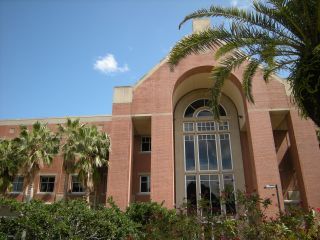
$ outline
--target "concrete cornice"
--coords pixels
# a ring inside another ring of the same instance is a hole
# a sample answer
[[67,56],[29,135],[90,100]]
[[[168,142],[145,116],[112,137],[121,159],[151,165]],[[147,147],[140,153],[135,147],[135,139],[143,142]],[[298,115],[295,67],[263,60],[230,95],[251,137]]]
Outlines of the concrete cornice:
[[110,115],[97,115],[95,116],[70,116],[60,117],[42,118],[22,119],[8,119],[0,120],[0,126],[11,125],[31,125],[36,122],[38,121],[42,123],[55,124],[60,124],[65,123],[68,118],[72,119],[73,120],[78,119],[82,122],[88,123],[93,122],[103,122],[112,121],[112,116]]

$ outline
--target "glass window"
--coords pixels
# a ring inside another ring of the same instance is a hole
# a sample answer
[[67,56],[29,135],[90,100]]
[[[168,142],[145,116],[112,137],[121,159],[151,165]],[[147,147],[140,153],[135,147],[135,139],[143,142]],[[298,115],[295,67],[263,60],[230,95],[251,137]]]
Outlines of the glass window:
[[187,122],[183,124],[183,131],[186,132],[190,132],[194,131],[194,124],[191,122]]
[[192,135],[186,135],[188,136],[184,136],[184,141],[185,163],[185,167],[186,171],[190,171],[195,170],[195,159],[194,142],[194,136]]
[[191,105],[186,109],[184,116],[185,117],[193,117],[193,114],[195,110]]
[[218,175],[200,175],[200,181],[201,187],[200,192],[201,190],[201,196],[203,207],[208,210],[208,209],[211,210],[211,213],[221,213],[220,196],[220,188],[219,179]]
[[72,175],[71,180],[71,191],[74,193],[79,193],[84,192],[84,189],[82,184],[79,179],[77,175]]
[[53,176],[40,176],[40,192],[53,192],[54,190],[55,181],[55,177]]
[[226,116],[227,115],[225,110],[220,104],[219,107],[219,115],[222,116]]
[[13,187],[12,192],[22,192],[23,190],[24,177],[22,176],[16,176],[14,179],[12,185],[13,183]]
[[197,100],[190,105],[195,109],[199,109],[198,108],[206,106],[205,105],[205,99],[201,99]]
[[186,194],[188,209],[188,211],[196,209],[197,205],[197,198],[196,181],[196,176],[194,175],[187,175],[186,178]]
[[232,215],[236,213],[235,195],[234,192],[234,182],[233,175],[231,174],[225,174],[223,175],[224,187],[224,192],[226,212],[228,214],[232,214]]
[[222,165],[222,169],[225,170],[231,170],[232,168],[231,150],[230,145],[229,134],[220,134],[220,145]]
[[[221,214],[222,211],[227,214],[234,214],[236,210],[234,187],[234,182],[232,169],[233,169],[232,159],[229,121],[224,118],[218,122],[214,121],[209,99],[199,99],[190,104],[186,109],[184,118],[193,118],[192,121],[187,119],[183,124],[184,140],[185,185],[185,194],[188,204],[188,212],[195,211],[199,208],[203,214],[205,209],[210,213]],[[227,116],[226,110],[219,104],[219,112],[220,116]],[[211,121],[204,120],[206,116]]]
[[151,137],[142,137],[141,140],[141,151],[144,152],[150,152],[151,150]]
[[198,135],[198,148],[199,160],[200,170],[217,170],[218,168],[217,162],[216,145],[215,135]]
[[229,125],[228,121],[223,121],[219,123],[219,131],[222,131],[229,130]]
[[213,116],[212,112],[208,110],[204,110],[200,111],[197,115],[197,117],[209,117]]
[[[184,113],[184,117],[187,118],[194,117],[194,112],[198,109],[204,107],[209,107],[210,109],[210,101],[207,99],[199,99],[190,104],[186,109]],[[198,113],[198,117],[212,116],[212,112],[208,110],[203,110]],[[225,109],[220,105],[219,106],[219,115],[222,116],[227,116]]]
[[140,177],[140,192],[143,193],[150,193],[150,176],[148,175],[143,175],[141,176]]
[[211,122],[197,122],[197,131],[201,132],[206,131],[214,131],[215,129],[215,124],[212,120]]

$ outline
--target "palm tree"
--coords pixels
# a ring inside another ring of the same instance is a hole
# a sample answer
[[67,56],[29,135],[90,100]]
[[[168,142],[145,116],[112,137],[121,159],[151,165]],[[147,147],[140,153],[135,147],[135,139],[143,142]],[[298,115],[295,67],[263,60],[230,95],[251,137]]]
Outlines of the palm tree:
[[110,140],[107,134],[98,131],[96,126],[79,125],[79,120],[72,121],[68,119],[66,127],[60,129],[66,136],[65,143],[62,148],[64,153],[64,164],[66,172],[69,174],[77,171],[79,179],[83,184],[85,189],[87,202],[90,202],[90,194],[94,192],[96,198],[96,188],[98,181],[100,178],[99,171],[102,166],[107,166],[109,154]]
[[246,64],[245,70],[243,74],[243,90],[249,102],[254,102],[251,91],[252,79],[257,70],[262,68],[264,81],[268,81],[272,74],[282,71],[287,71],[289,76],[287,80],[291,87],[294,100],[303,116],[308,116],[320,127],[320,0],[268,0],[266,1],[253,1],[252,10],[245,10],[232,7],[226,7],[212,6],[207,9],[202,9],[194,12],[184,18],[179,27],[192,18],[211,17],[223,17],[230,20],[230,24],[215,27],[202,32],[193,34],[184,38],[174,46],[170,54],[169,61],[172,67],[176,66],[181,59],[191,54],[197,54],[208,49],[216,49],[215,58],[220,59],[220,65],[212,69],[212,77],[214,84],[212,91],[212,104],[215,117],[219,119],[219,101],[221,90],[225,80],[233,70],[241,65]]
[[23,159],[22,168],[22,172],[25,178],[23,190],[24,190],[24,195],[25,197],[27,186],[33,182],[34,178],[41,168],[45,165],[49,165],[52,163],[54,156],[58,154],[59,150],[60,142],[60,138],[58,134],[54,133],[48,128],[47,124],[41,124],[39,121],[33,124],[31,132],[26,126],[21,126],[20,136],[16,140],[19,144],[19,150]]
[[75,166],[76,168],[76,160],[77,148],[78,144],[77,142],[79,130],[85,125],[81,125],[79,119],[77,119],[73,121],[71,119],[67,119],[67,123],[64,125],[59,125],[59,131],[62,136],[62,149],[61,147],[63,154],[63,168],[65,173],[64,190],[64,197],[67,201],[68,197],[68,186],[70,175],[76,171]]
[[100,180],[99,168],[103,167],[103,166],[108,164],[110,140],[107,134],[98,131],[96,126],[88,126],[81,128],[79,132],[78,153],[79,156],[76,165],[76,169],[78,170],[79,178],[84,184],[86,191],[86,198],[89,203],[90,201],[90,193],[94,192],[96,202],[96,188],[99,178]]
[[17,141],[14,139],[0,139],[0,192],[1,194],[5,194],[18,172],[21,165],[21,155],[19,154]]

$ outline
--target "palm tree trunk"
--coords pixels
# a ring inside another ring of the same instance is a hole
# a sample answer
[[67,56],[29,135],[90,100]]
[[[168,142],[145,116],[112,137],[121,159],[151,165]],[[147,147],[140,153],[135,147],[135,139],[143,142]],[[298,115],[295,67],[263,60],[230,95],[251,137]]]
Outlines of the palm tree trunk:
[[91,181],[91,177],[89,171],[87,174],[86,194],[86,200],[89,205],[90,205],[90,197]]
[[[29,183],[31,184],[27,184],[23,191],[23,196],[22,201],[25,202],[29,202],[32,198],[33,193],[34,189],[33,187],[33,183]],[[30,195],[27,194],[30,189]]]
[[70,176],[69,173],[65,173],[64,188],[64,200],[67,201],[68,201],[68,191],[69,177]]
[[87,188],[86,191],[86,195],[85,193],[86,199],[86,201],[89,205],[90,203],[90,192]]
[[29,183],[28,179],[26,179],[23,184],[23,192],[22,201],[25,202],[26,200],[27,193],[28,191]]

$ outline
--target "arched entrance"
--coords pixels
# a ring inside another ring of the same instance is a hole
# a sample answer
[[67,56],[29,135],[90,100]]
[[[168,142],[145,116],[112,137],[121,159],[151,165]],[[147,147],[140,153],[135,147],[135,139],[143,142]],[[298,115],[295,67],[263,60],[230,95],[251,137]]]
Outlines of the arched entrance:
[[[209,202],[212,208],[216,212],[222,212],[231,213],[235,211],[235,202],[229,202],[229,204],[222,204],[219,200],[222,192],[225,191],[245,190],[245,183],[240,138],[240,131],[237,108],[231,99],[227,95],[222,95],[220,110],[221,120],[218,122],[214,120],[209,106],[210,90],[205,83],[198,84],[204,88],[191,90],[183,96],[178,99],[174,110],[174,130],[175,152],[175,192],[176,206],[178,207],[186,203],[196,205],[199,201],[204,199]],[[205,77],[203,82],[208,82],[208,75],[203,73],[198,76]],[[178,93],[183,91],[178,89]],[[184,86],[188,86],[187,82]]]

